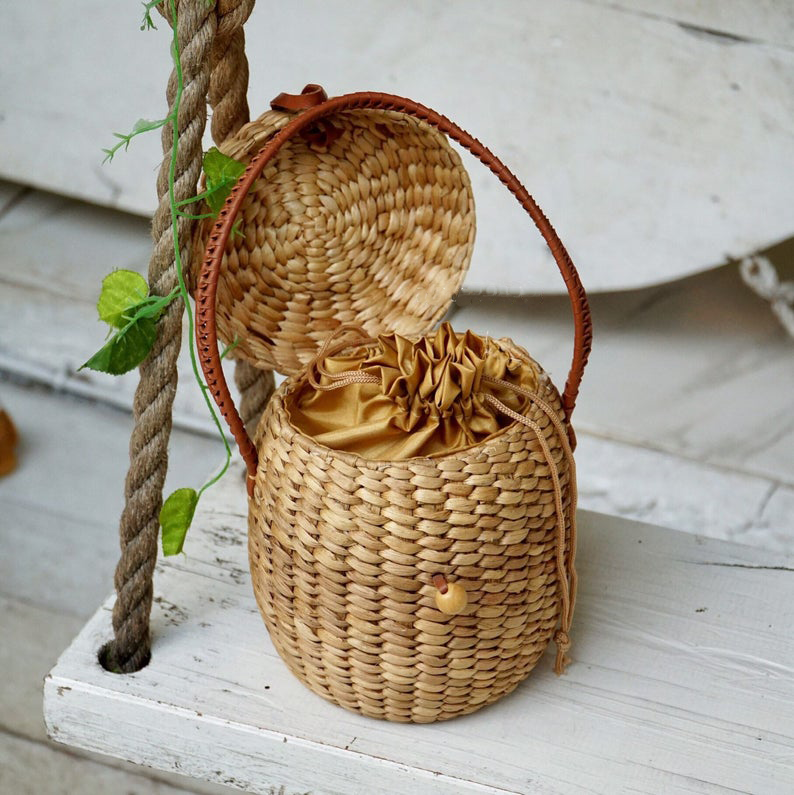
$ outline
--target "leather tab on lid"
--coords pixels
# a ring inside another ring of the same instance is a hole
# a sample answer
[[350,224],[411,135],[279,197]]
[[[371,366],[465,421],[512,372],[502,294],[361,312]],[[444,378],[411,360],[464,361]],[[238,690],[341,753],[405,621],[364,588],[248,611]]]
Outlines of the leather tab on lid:
[[273,110],[283,111],[291,113],[296,113],[320,104],[328,99],[326,92],[319,84],[307,84],[300,94],[291,94],[282,92],[275,98],[270,103]]

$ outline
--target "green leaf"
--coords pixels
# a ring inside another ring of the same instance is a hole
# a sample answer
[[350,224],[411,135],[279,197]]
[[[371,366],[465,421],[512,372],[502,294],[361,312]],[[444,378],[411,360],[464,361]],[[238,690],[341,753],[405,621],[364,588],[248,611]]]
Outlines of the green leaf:
[[180,488],[173,492],[166,500],[160,512],[159,518],[162,529],[162,541],[163,555],[168,556],[177,554],[182,551],[185,537],[193,518],[199,497],[198,493],[193,488]]
[[180,288],[176,287],[173,291],[165,296],[149,296],[137,303],[131,306],[125,314],[125,318],[130,322],[134,322],[144,318],[152,318],[155,320],[159,319],[167,307],[180,296]]
[[164,125],[164,120],[150,120],[141,118],[136,121],[132,128],[131,133],[132,135],[136,135],[156,129]]
[[151,317],[142,317],[128,324],[125,328],[118,332],[95,354],[79,369],[86,368],[114,375],[120,375],[133,369],[143,361],[153,347],[156,337],[156,320]]
[[164,126],[173,118],[171,114],[161,120],[154,120],[138,119],[130,133],[124,134],[113,132],[114,137],[118,139],[119,143],[108,149],[102,149],[106,156],[103,162],[108,162],[112,160],[117,151],[121,149],[127,150],[133,138],[144,133],[158,129]]
[[203,160],[203,168],[206,178],[206,200],[215,215],[220,211],[233,186],[245,170],[246,165],[221,153],[217,148],[213,147],[205,153]]
[[151,0],[148,2],[143,2],[144,12],[143,19],[140,28],[142,31],[146,30],[157,29],[151,16],[151,10],[162,2],[162,0]]
[[149,290],[146,280],[138,273],[128,270],[117,270],[106,276],[102,283],[102,288],[97,307],[100,319],[117,329],[124,329],[131,317],[131,310],[148,296]]
[[215,147],[213,147],[204,154],[203,163],[203,169],[208,181],[212,181],[216,184],[227,180],[236,181],[245,170],[246,165],[222,153]]

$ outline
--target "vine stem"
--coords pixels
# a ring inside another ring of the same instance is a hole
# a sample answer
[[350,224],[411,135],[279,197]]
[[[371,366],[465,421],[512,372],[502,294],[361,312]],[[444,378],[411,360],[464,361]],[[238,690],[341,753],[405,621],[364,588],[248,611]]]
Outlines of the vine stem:
[[176,4],[175,0],[169,0],[172,16],[172,44],[177,86],[171,114],[173,137],[168,180],[168,190],[171,209],[171,217],[175,256],[175,264],[180,292],[186,311],[190,331],[188,335],[189,349],[192,368],[205,402],[224,445],[226,456],[221,470],[204,484],[198,492],[198,498],[210,487],[223,477],[229,467],[231,460],[231,451],[230,446],[208,394],[208,388],[200,374],[196,357],[195,344],[192,332],[194,321],[188,292],[184,277],[179,238],[179,213],[175,195],[175,178],[179,137],[179,112],[184,85],[179,45]]

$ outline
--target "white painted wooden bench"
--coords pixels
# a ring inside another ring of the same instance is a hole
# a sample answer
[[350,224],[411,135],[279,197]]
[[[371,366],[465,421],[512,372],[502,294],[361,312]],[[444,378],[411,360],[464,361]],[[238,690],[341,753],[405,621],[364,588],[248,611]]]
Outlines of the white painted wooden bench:
[[[595,291],[647,286],[701,271],[792,236],[793,183],[784,168],[794,160],[794,139],[791,135],[794,5],[787,0],[688,0],[558,0],[552,3],[505,0],[495,4],[430,0],[402,4],[380,0],[337,0],[307,0],[301,4],[258,2],[245,28],[251,69],[250,99],[252,114],[259,115],[276,93],[320,81],[331,94],[371,89],[409,96],[443,112],[488,144],[525,182],[559,230],[576,263],[586,264],[586,288]],[[154,172],[161,159],[159,134],[143,136],[109,166],[101,167],[102,149],[140,117],[161,118],[165,80],[170,70],[166,30],[139,34],[140,4],[74,0],[50,5],[45,23],[33,3],[8,3],[0,43],[10,68],[0,105],[0,174],[7,178],[149,216],[155,205]],[[560,291],[543,244],[522,221],[511,200],[483,169],[471,167],[478,213],[478,242],[466,286],[471,290],[513,293]],[[92,34],[74,47],[75,19],[90,20]]]
[[127,677],[106,672],[97,662],[97,649],[111,637],[111,597],[94,615],[45,680],[45,717],[50,735],[58,741],[142,764],[260,793],[329,795],[596,792],[749,792],[767,795],[794,792],[794,560],[736,545],[583,511],[579,549],[580,593],[574,627],[573,663],[564,677],[554,676],[549,654],[515,694],[469,717],[430,726],[396,725],[364,718],[330,705],[303,687],[286,669],[270,643],[253,598],[247,568],[245,502],[241,468],[237,466],[206,499],[187,540],[187,556],[159,563],[153,619],[153,660],[147,668]]

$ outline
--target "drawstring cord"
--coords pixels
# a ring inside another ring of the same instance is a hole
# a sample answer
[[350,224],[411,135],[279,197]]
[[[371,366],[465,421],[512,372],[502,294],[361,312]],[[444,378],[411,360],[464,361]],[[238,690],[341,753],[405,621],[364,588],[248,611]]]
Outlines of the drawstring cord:
[[[338,327],[325,341],[323,345],[313,359],[308,364],[306,370],[306,377],[310,385],[320,391],[328,391],[357,383],[375,383],[381,380],[373,374],[358,370],[353,370],[335,374],[330,373],[323,365],[324,360],[354,345],[359,346],[366,346],[374,344],[378,341],[368,336],[361,326],[354,324],[345,324]],[[358,336],[352,340],[342,340],[343,335],[348,332],[355,332]],[[331,383],[323,385],[317,376],[318,373],[328,379]]]
[[[569,472],[570,500],[568,522],[566,522],[559,471],[542,428],[533,420],[510,408],[492,394],[482,394],[483,399],[499,412],[524,425],[535,433],[552,479],[557,526],[556,541],[556,565],[562,606],[560,624],[554,635],[557,652],[554,668],[556,674],[561,675],[570,661],[568,654],[571,646],[570,633],[577,590],[577,576],[575,568],[577,487],[575,463],[567,431],[554,408],[534,393],[508,381],[484,375],[480,382],[504,388],[525,397],[545,415],[551,423],[560,441]],[[331,374],[323,365],[324,359],[354,345],[364,346],[374,344],[377,340],[368,336],[359,325],[346,324],[336,329],[326,340],[317,354],[307,366],[306,377],[311,386],[321,391],[328,391],[359,383],[379,383],[380,379],[375,374],[357,370]],[[341,337],[351,330],[358,336],[353,340],[345,340]],[[565,547],[566,535],[569,539],[569,553],[566,560]],[[330,383],[322,384],[317,375],[326,377]]]
[[577,588],[577,577],[575,567],[576,529],[576,506],[577,496],[575,463],[565,430],[552,408],[541,399],[526,390],[520,389],[547,416],[554,426],[562,445],[563,453],[569,468],[570,501],[569,522],[570,551],[566,563],[565,550],[566,526],[559,472],[542,429],[536,422],[511,409],[492,395],[485,395],[485,401],[504,414],[534,431],[542,450],[552,478],[557,522],[556,547],[556,563],[562,603],[560,626],[554,636],[557,652],[554,670],[558,675],[563,673],[570,659],[567,655],[571,645],[570,634]]

